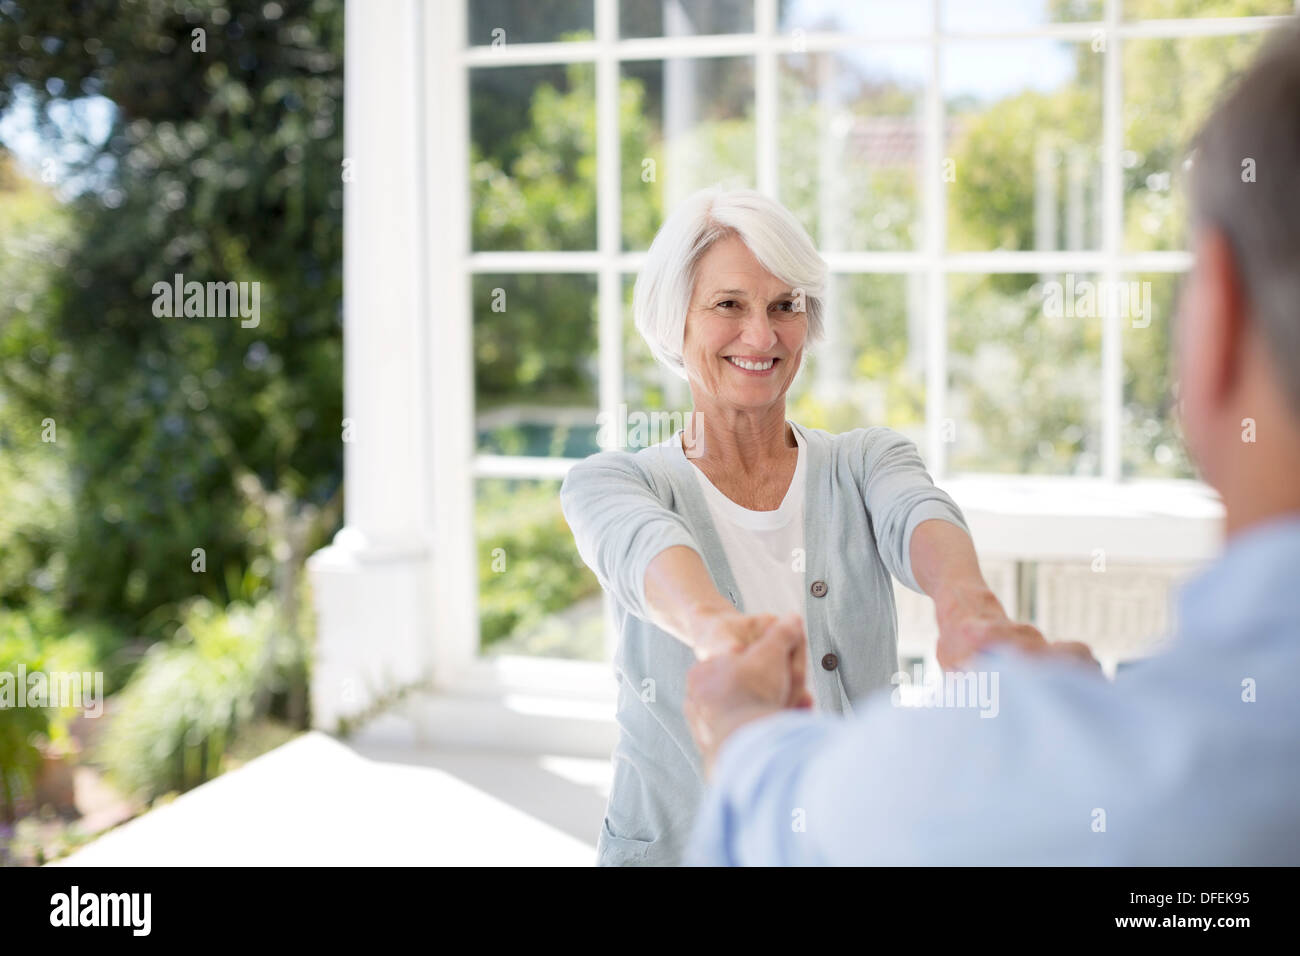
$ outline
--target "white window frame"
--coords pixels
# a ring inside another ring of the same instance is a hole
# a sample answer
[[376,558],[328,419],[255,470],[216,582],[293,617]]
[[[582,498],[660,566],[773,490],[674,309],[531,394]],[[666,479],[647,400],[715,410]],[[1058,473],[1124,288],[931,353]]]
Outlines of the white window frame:
[[[777,0],[756,0],[754,33],[620,40],[618,0],[594,0],[594,40],[466,47],[466,3],[452,0],[423,22],[427,66],[423,79],[428,182],[453,184],[447,191],[428,190],[431,269],[456,280],[436,318],[442,331],[431,385],[436,412],[432,471],[438,491],[433,507],[435,546],[465,558],[457,571],[444,566],[435,585],[435,674],[444,693],[526,695],[551,716],[584,722],[607,703],[614,689],[605,664],[510,657],[486,658],[479,655],[473,485],[480,478],[561,479],[575,460],[476,454],[470,282],[477,273],[576,273],[597,275],[599,411],[613,417],[623,391],[623,280],[639,269],[644,254],[622,251],[618,100],[620,63],[674,57],[754,56],[755,66],[756,188],[779,199],[776,142],[778,57],[794,51],[794,37],[777,32]],[[926,456],[931,471],[985,527],[998,524],[1009,489],[1022,482],[1037,495],[1046,521],[1020,512],[1009,517],[1005,548],[1023,559],[1061,555],[1061,537],[1083,541],[1079,528],[1107,528],[1130,558],[1209,557],[1217,546],[1218,499],[1196,482],[1121,481],[1122,327],[1117,308],[1108,309],[1102,331],[1101,478],[949,477],[943,427],[947,386],[947,277],[956,273],[1097,273],[1113,290],[1124,272],[1182,273],[1192,262],[1186,251],[1130,253],[1123,252],[1122,104],[1121,45],[1128,39],[1231,35],[1271,29],[1290,17],[1122,21],[1119,0],[1104,0],[1104,20],[998,32],[946,32],[940,29],[940,0],[931,0],[933,29],[925,33],[854,35],[806,32],[799,37],[800,51],[813,52],[903,43],[929,45],[929,72],[925,95],[921,208],[925,245],[912,252],[849,252],[824,254],[833,274],[921,273],[926,279]],[[1102,249],[1090,251],[946,252],[941,50],[953,42],[1037,38],[1092,42],[1098,35],[1105,39],[1102,98]],[[471,252],[468,188],[468,77],[473,68],[595,63],[597,138],[597,249],[559,252]],[[528,734],[526,718],[504,729],[488,720],[478,735]],[[1084,489],[1090,507],[1074,511],[1071,504]],[[1148,512],[1154,497],[1168,505],[1163,513]],[[1097,514],[1098,496],[1114,505]],[[1153,552],[1153,531],[1165,536]]]

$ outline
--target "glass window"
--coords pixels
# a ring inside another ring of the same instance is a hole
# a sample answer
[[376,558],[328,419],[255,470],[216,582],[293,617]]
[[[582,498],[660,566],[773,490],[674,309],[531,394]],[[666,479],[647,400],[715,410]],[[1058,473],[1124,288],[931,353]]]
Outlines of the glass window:
[[1268,15],[1287,15],[1295,12],[1293,0],[1122,0],[1122,14],[1127,19],[1184,18],[1209,17],[1238,17]]
[[473,280],[476,431],[480,453],[532,457],[580,458],[597,451],[597,381],[596,282],[593,276],[564,274],[504,275],[478,274]]
[[981,0],[977,4],[965,0],[943,0],[941,18],[944,29],[953,32],[976,32],[1025,30],[1054,23],[1077,21],[1101,21],[1104,17],[1104,0]]
[[558,480],[479,479],[476,489],[476,517],[480,635],[481,650],[488,655],[513,654],[598,661],[604,659],[603,602],[599,584],[580,559],[560,506]]
[[948,248],[955,251],[1100,249],[1102,242],[1101,86],[1103,57],[1090,44],[1047,40],[955,41],[943,50],[943,88],[947,114],[943,176],[948,196]]
[[922,119],[928,52],[922,47],[875,46],[851,52],[824,52],[793,55],[781,58],[779,126],[780,195],[824,251],[911,250],[921,246],[920,182],[925,140]]
[[1131,315],[1121,314],[1123,335],[1124,399],[1122,440],[1124,475],[1131,477],[1192,478],[1194,473],[1183,444],[1176,412],[1176,387],[1173,379],[1172,326],[1181,276],[1165,273],[1127,275],[1124,280],[1135,293],[1131,297],[1142,305],[1132,308]]
[[[750,0],[618,0],[616,41],[596,41],[593,0],[491,0],[469,4],[469,99],[474,381],[482,650],[596,660],[604,655],[599,588],[576,556],[556,496],[564,468],[601,447],[637,448],[670,436],[691,406],[687,383],[656,362],[631,321],[633,270],[669,211],[695,189],[717,183],[766,189],[793,210],[830,262],[825,341],[810,346],[788,400],[792,419],[833,431],[884,424],[916,440],[937,476],[976,472],[1141,479],[1193,478],[1176,423],[1169,333],[1185,257],[1146,255],[1187,249],[1185,204],[1179,195],[1189,141],[1228,79],[1246,64],[1266,34],[1250,16],[1291,14],[1293,0],[1119,0],[1125,23],[1118,32],[1106,26],[1106,0],[992,0],[988,3],[777,0],[776,37],[765,36]],[[617,112],[617,150],[598,154],[598,117]],[[1106,57],[1119,59],[1121,100],[1105,102]],[[1120,375],[1102,374],[1103,338],[1117,334]],[[1121,170],[1122,191],[1107,208],[1103,174],[1109,159]],[[1102,122],[1108,108],[1119,112],[1121,139],[1107,145]],[[546,44],[493,61],[492,45]],[[943,189],[936,189],[925,161],[938,155]],[[927,422],[927,408],[943,407],[944,422]]]
[[902,275],[872,274],[834,276],[828,287],[825,339],[809,346],[791,394],[790,416],[801,423],[835,432],[880,425],[896,429],[923,447],[925,414],[925,276],[919,273]]
[[594,67],[589,63],[564,66],[534,66],[473,69],[470,74],[470,154],[472,247],[476,250],[591,250],[596,244]]
[[949,281],[949,388],[944,440],[951,442],[950,465],[953,471],[1096,476],[1100,471],[1101,327],[1102,291],[1095,275],[955,275]]
[[1124,169],[1124,247],[1132,251],[1187,249],[1185,181],[1192,138],[1227,82],[1247,65],[1264,36],[1260,33],[1241,35],[1128,40],[1124,45],[1124,150],[1120,161]]
[[619,20],[620,36],[627,38],[685,36],[752,32],[754,28],[753,0],[619,0]]
[[928,32],[932,26],[931,4],[927,2],[900,2],[896,0],[855,0],[849,4],[838,0],[779,0],[778,17],[781,32],[828,33],[847,34],[865,37],[885,35],[918,34]]
[[594,29],[594,5],[592,0],[473,0],[467,3],[468,41],[470,46],[485,46],[590,39]]
[[716,183],[753,187],[755,182],[754,70],[752,57],[682,58],[624,63],[620,93],[623,230],[624,248],[638,250],[647,249],[665,214],[693,191]]

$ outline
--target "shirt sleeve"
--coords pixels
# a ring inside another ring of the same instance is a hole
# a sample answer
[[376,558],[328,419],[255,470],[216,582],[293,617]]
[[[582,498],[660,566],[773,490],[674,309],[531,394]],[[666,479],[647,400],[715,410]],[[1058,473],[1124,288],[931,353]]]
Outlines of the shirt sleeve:
[[701,552],[685,519],[667,507],[653,488],[649,477],[630,452],[608,451],[591,456],[569,470],[559,494],[565,519],[572,530],[579,555],[595,574],[602,587],[639,619],[650,620],[643,589],[647,564],[666,549],[680,545]]
[[[1170,737],[1165,725],[1146,737],[1133,731],[1152,716],[1119,705],[1107,681],[1065,661],[1035,661],[999,648],[977,657],[992,692],[984,706],[900,707],[888,692],[874,695],[863,710],[851,718],[788,711],[741,727],[722,746],[711,785],[703,800],[685,862],[694,865],[1039,865],[1064,862],[1094,864],[1119,859],[1124,845],[1140,838],[1132,827],[1152,819],[1153,804],[1176,798],[1182,778],[1169,779],[1151,769],[1162,761],[1134,741]],[[1110,837],[1096,833],[1093,824],[1099,807],[1110,813]],[[994,673],[1003,677],[1000,687],[991,683]]]
[[832,737],[842,721],[805,712],[786,712],[744,725],[725,742],[718,757],[712,784],[698,812],[692,841],[683,862],[690,866],[809,865],[820,861],[806,839],[806,808],[799,806],[798,787],[810,754]]
[[969,533],[969,529],[959,508],[949,495],[935,486],[923,463],[915,444],[903,436],[886,428],[866,429],[860,485],[864,501],[871,517],[878,550],[891,574],[913,591],[922,592],[913,575],[910,554],[910,541],[915,528],[928,519],[947,520]]

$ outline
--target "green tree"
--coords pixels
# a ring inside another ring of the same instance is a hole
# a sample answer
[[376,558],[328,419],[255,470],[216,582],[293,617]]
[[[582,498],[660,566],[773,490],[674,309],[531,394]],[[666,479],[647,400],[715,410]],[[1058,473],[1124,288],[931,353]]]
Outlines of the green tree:
[[[297,560],[332,530],[341,480],[341,210],[342,4],[335,0],[295,0],[263,5],[200,0],[185,5],[100,2],[69,5],[0,3],[0,112],[28,96],[50,141],[64,135],[55,120],[60,106],[83,97],[103,97],[112,104],[112,130],[65,173],[95,183],[63,208],[70,226],[52,262],[51,289],[38,308],[0,299],[0,387],[24,423],[54,418],[67,462],[76,525],[66,542],[62,598],[66,607],[115,617],[128,626],[158,626],[168,615],[145,616],[203,592],[223,602],[249,583],[245,568],[265,568],[250,584],[258,592],[275,586],[266,560]],[[188,280],[260,283],[260,322],[246,329],[237,318],[162,318],[155,316],[153,286],[180,273]],[[205,551],[207,574],[192,571],[196,547]],[[292,532],[275,523],[275,510],[287,511]],[[8,441],[32,442],[27,426]]]

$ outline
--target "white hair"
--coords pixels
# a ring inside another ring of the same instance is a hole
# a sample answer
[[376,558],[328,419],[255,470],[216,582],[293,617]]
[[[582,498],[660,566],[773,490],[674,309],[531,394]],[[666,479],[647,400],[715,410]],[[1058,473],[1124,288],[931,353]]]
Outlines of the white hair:
[[681,203],[666,220],[652,242],[634,287],[633,302],[635,324],[657,359],[685,379],[683,348],[686,320],[701,257],[716,241],[734,235],[741,239],[764,268],[805,298],[809,341],[822,337],[825,284],[827,267],[804,228],[790,211],[773,199],[749,189],[726,190],[716,186],[697,191]]

